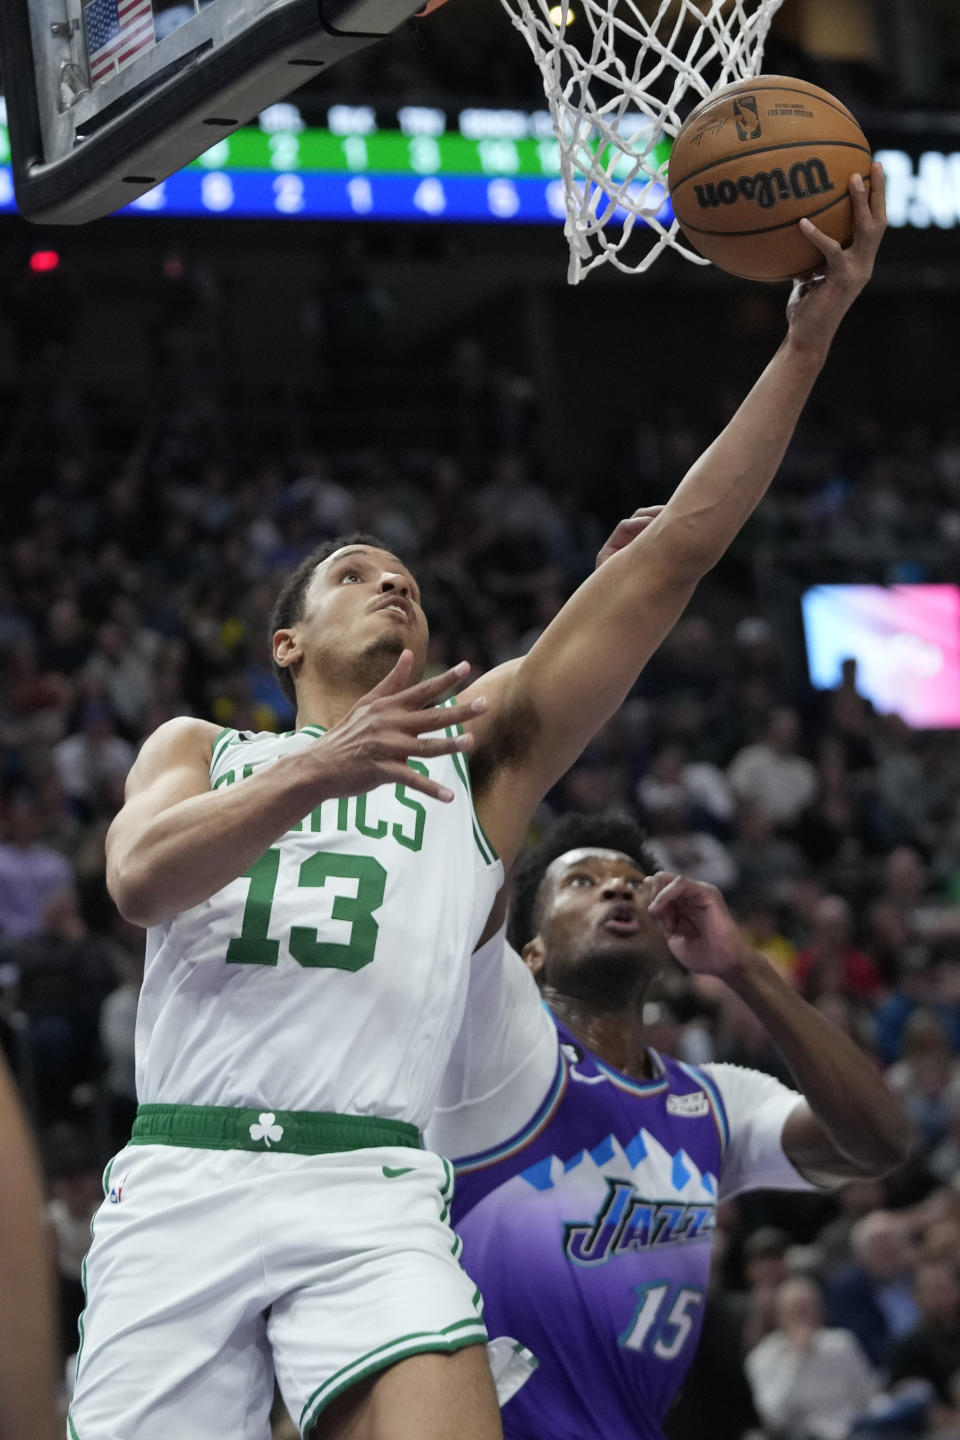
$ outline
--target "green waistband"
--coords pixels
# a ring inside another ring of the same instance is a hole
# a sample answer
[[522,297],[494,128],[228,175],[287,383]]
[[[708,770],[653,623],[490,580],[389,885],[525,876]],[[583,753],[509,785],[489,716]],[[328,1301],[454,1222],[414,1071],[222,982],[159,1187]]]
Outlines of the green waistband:
[[322,1154],[385,1146],[422,1147],[422,1137],[414,1125],[371,1116],[356,1116],[325,1112],[267,1111],[221,1107],[151,1104],[138,1106],[130,1143],[134,1145],[158,1144],[216,1150],[272,1151],[299,1154]]

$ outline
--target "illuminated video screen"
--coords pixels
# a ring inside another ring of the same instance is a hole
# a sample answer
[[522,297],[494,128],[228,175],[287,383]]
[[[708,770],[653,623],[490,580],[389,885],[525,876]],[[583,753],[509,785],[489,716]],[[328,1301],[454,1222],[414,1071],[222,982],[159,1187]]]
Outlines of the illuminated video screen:
[[911,728],[960,728],[960,587],[946,584],[906,584],[886,587],[871,585],[822,585],[806,591],[801,600],[810,679],[813,686],[824,691],[835,687],[840,680],[842,663],[848,656],[857,659],[857,688],[882,713],[897,713]]

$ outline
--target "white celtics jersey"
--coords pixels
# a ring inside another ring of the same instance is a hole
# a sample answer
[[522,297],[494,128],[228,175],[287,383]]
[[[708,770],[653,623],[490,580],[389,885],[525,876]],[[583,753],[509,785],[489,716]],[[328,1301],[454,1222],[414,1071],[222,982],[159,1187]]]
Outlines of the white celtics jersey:
[[[428,773],[455,792],[446,805],[398,783],[353,798],[328,800],[282,836],[241,876],[192,909],[148,931],[145,974],[137,1020],[137,1088],[140,1102],[361,1114],[425,1125],[463,1014],[470,957],[504,874],[475,817],[464,756],[432,757]],[[276,759],[318,742],[320,726],[282,734],[223,731],[212,746],[211,787],[240,783]]]

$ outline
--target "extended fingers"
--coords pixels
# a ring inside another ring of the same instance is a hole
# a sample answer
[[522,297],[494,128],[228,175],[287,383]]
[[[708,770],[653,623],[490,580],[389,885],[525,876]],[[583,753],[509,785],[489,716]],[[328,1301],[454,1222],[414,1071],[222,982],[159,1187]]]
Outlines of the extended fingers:
[[875,161],[871,168],[869,204],[874,221],[884,229],[887,223],[885,175],[881,164]]
[[413,663],[413,651],[405,648],[401,653],[392,669],[388,673],[369,693],[368,699],[378,698],[384,696],[395,694],[403,690],[408,685]]
[[483,713],[487,707],[487,700],[481,696],[464,705],[430,707],[412,711],[398,717],[398,723],[413,733],[424,733],[458,726]]
[[395,775],[389,776],[407,790],[414,790],[445,803],[452,801],[455,792],[409,765],[398,763]]
[[885,184],[881,166],[874,161],[867,183],[857,172],[850,176],[849,189],[856,226],[854,246],[875,254],[886,226]]
[[843,247],[838,241],[822,232],[812,221],[805,217],[798,222],[803,233],[822,253],[828,261],[842,253]]
[[420,682],[407,688],[403,698],[405,703],[409,704],[411,708],[421,708],[440,698],[448,695],[461,686],[467,678],[471,668],[469,662],[463,661],[441,673]]
[[467,733],[458,735],[433,738],[422,736],[417,740],[415,749],[413,753],[419,758],[429,758],[457,752],[465,752],[471,750],[474,744],[474,735]]

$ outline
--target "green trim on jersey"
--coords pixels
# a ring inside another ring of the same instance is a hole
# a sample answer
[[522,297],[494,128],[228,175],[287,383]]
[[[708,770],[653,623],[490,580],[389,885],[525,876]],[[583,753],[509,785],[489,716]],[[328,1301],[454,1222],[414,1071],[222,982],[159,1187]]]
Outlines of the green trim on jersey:
[[213,741],[210,765],[211,771],[217,763],[230,743],[231,737],[239,733],[228,727],[219,732]]
[[[469,758],[455,751],[451,755],[455,768],[466,790],[471,806],[474,838],[485,862],[489,865],[499,863],[499,857],[486,834],[477,814],[473,799],[469,768]],[[450,739],[463,733],[463,725],[457,723],[446,728],[445,733]],[[446,703],[448,707],[455,705],[456,701],[452,699]]]
[[67,1422],[69,1432],[70,1440],[79,1440],[78,1433],[73,1423],[72,1418],[68,1411]]
[[475,1316],[454,1323],[434,1333],[422,1332],[405,1335],[383,1345],[343,1367],[313,1392],[302,1409],[299,1425],[302,1435],[306,1437],[324,1408],[351,1386],[402,1360],[417,1354],[433,1352],[451,1353],[471,1345],[487,1343],[487,1332],[481,1321]]
[[132,1130],[130,1145],[162,1144],[189,1148],[306,1154],[325,1154],[385,1146],[423,1149],[422,1137],[414,1125],[374,1116],[345,1115],[329,1112],[273,1111],[212,1106],[150,1104],[139,1106]]
[[289,733],[301,733],[310,735],[315,738],[319,738],[328,732],[326,728],[317,724],[312,723],[301,727],[298,731]]

